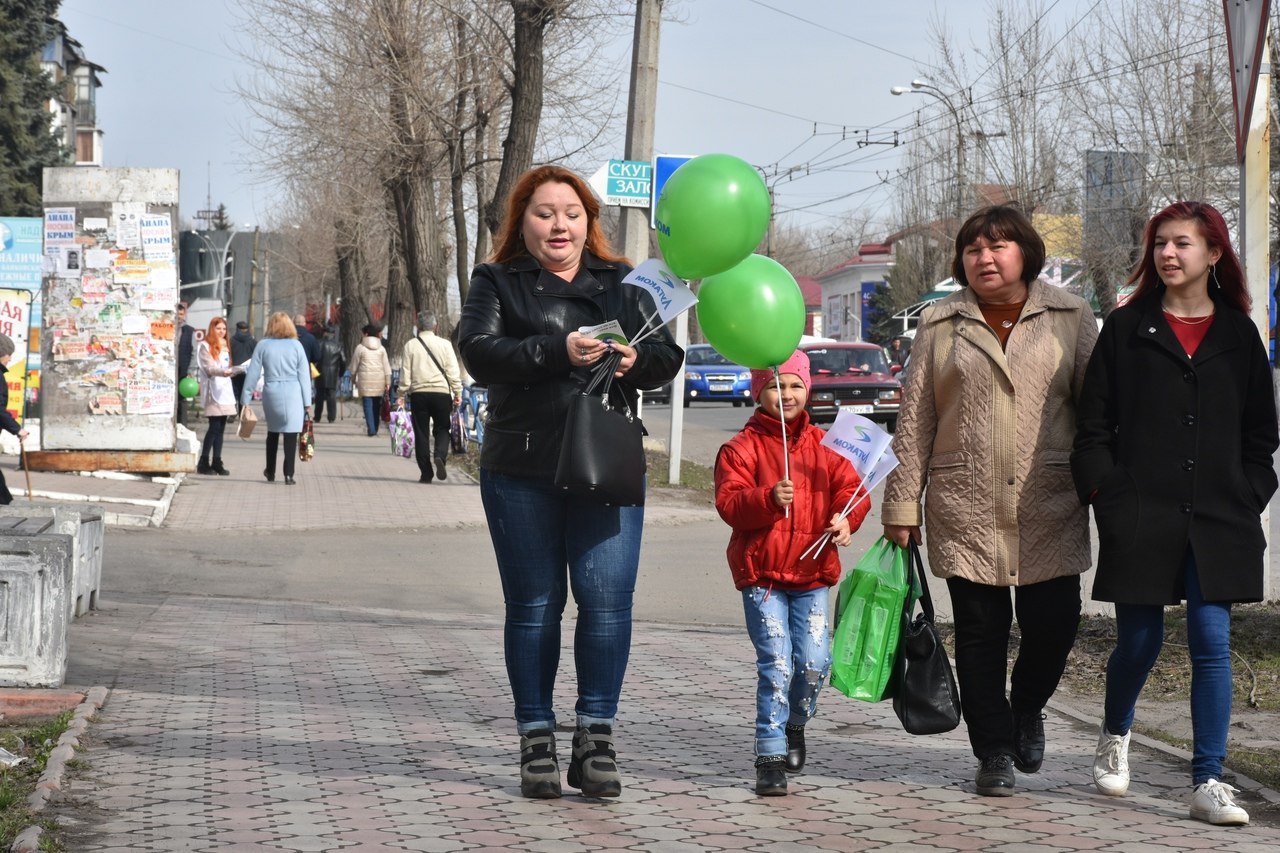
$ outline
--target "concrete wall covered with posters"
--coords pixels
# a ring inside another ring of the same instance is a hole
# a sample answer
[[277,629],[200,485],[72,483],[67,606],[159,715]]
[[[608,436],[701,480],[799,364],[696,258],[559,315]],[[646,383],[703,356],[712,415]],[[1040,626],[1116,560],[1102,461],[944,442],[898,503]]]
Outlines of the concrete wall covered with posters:
[[41,345],[43,381],[41,449],[168,451],[175,449],[176,364],[174,314],[178,290],[175,252],[180,178],[176,169],[122,168],[52,168],[44,171],[45,259]]

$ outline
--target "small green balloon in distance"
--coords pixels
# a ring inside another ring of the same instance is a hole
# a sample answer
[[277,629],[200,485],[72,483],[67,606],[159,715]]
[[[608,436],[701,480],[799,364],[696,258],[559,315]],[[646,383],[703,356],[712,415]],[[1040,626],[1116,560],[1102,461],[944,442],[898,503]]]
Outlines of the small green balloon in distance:
[[734,362],[752,368],[762,369],[782,364],[795,352],[803,333],[805,318],[804,297],[796,280],[781,264],[765,256],[753,254],[731,269],[703,280],[698,290],[697,315],[701,329],[715,349]]
[[192,399],[198,394],[199,388],[198,382],[194,377],[188,376],[182,378],[178,384],[178,391],[181,396],[186,399]]
[[739,158],[726,154],[708,154],[693,158],[676,169],[664,183],[655,208],[656,234],[663,258],[672,271],[684,279],[698,279],[726,271],[740,262],[756,249],[767,230],[770,218],[769,194],[762,178],[755,168]]

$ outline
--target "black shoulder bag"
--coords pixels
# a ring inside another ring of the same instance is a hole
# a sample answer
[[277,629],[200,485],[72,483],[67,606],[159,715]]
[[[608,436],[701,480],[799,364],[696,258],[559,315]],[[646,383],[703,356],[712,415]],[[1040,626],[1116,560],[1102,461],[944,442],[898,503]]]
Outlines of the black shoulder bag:
[[904,607],[899,653],[893,683],[893,708],[907,733],[920,735],[943,733],[955,729],[959,724],[961,712],[958,690],[947,655],[934,623],[935,613],[918,545],[910,541],[908,581],[919,584],[921,612],[912,620],[914,601],[909,590]]
[[[638,506],[644,504],[646,464],[643,445],[643,424],[630,408],[620,390],[613,388],[614,374],[621,359],[621,353],[602,359],[593,372],[591,380],[582,392],[574,394],[570,400],[555,479],[556,485],[572,493],[595,496],[606,504],[618,506]],[[611,403],[611,394],[620,400],[619,406]]]

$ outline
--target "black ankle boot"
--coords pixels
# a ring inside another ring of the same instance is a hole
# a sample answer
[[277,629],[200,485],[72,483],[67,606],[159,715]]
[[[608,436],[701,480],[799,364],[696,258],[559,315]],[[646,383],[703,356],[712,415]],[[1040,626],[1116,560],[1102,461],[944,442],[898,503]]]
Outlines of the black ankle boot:
[[561,786],[557,759],[555,749],[555,735],[549,728],[529,732],[521,737],[521,793],[523,797],[545,799],[561,797]]
[[771,756],[760,756],[756,758],[755,764],[757,776],[755,791],[758,796],[779,796],[787,794],[786,763],[786,756],[778,755]]
[[203,460],[199,460],[196,471],[199,475],[213,475],[215,472],[212,466]]
[[796,726],[789,724],[785,727],[787,744],[786,765],[785,770],[790,773],[798,773],[802,771],[806,762],[806,747],[805,743],[804,726]]
[[221,476],[229,476],[230,472],[224,466],[221,459],[215,459],[211,467],[212,472]]

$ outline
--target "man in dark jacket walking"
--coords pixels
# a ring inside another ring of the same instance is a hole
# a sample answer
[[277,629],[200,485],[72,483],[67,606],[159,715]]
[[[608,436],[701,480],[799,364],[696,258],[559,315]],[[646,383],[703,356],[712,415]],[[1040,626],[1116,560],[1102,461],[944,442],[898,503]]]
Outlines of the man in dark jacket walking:
[[319,356],[319,343],[316,337],[307,327],[305,315],[299,314],[294,317],[294,322],[297,332],[299,341],[302,345],[310,364],[318,366]]
[[336,418],[336,395],[346,368],[346,361],[338,336],[338,327],[331,325],[321,331],[317,368],[321,374],[315,379],[314,413],[315,421],[319,422],[327,404],[328,410],[327,421],[332,424]]
[[[180,382],[185,377],[189,375],[194,351],[194,329],[186,323],[187,318],[188,304],[184,301],[177,303],[175,311],[175,325],[177,329],[175,335],[177,346],[177,365],[176,381]],[[185,425],[188,404],[188,400],[180,395],[176,397],[176,422]]]
[[[251,333],[248,322],[239,320],[236,324],[236,331],[230,341],[230,354],[233,365],[240,365],[251,359],[254,350],[257,342]],[[245,374],[241,372],[231,378],[237,406],[237,417],[243,407],[240,402],[245,381]]]

